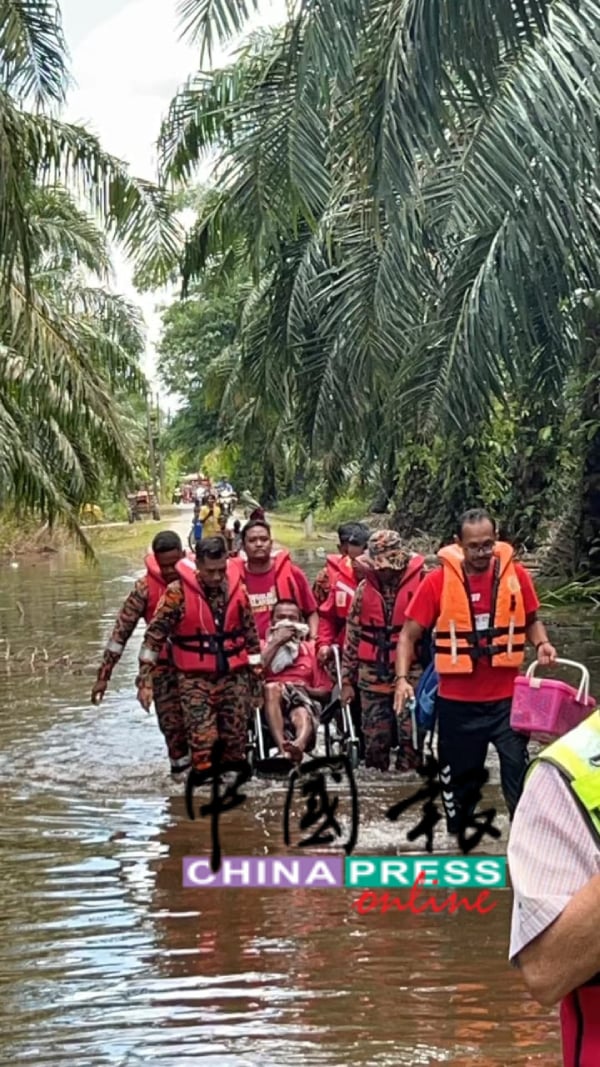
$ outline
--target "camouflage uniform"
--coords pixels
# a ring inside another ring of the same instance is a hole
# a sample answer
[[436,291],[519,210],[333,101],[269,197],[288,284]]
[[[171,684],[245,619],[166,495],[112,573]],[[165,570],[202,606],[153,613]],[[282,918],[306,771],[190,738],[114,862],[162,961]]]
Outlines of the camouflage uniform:
[[330,593],[330,583],[328,569],[329,568],[325,567],[320,570],[315,579],[312,589],[314,597],[319,607],[326,601]]
[[[177,681],[177,675],[172,667],[160,664],[154,668],[152,675],[153,696],[159,727],[165,739],[173,771],[185,770],[191,764]],[[98,672],[97,681],[108,684],[115,666],[119,661],[126,645],[141,619],[145,616],[148,604],[148,582],[145,576],[136,581],[133,589],[126,599],[117,617],[112,633],[104,651],[103,658]]]
[[[178,685],[186,733],[194,770],[200,771],[210,768],[212,747],[218,736],[224,743],[223,761],[245,759],[249,715],[253,699],[257,698],[255,677],[250,670],[243,668],[231,672],[215,674],[197,674],[177,672]],[[165,640],[174,633],[184,614],[184,593],[180,582],[176,581],[169,586],[146,633],[140,656],[140,680],[152,670],[151,658],[158,654]],[[260,656],[260,643],[249,601],[242,618],[242,626],[247,635],[246,646],[249,656]],[[227,591],[224,585],[216,589],[204,589],[215,619],[223,618],[227,601]]]
[[[381,665],[358,660],[358,651],[361,634],[360,618],[365,584],[365,579],[359,583],[348,617],[342,664],[342,682],[358,689],[362,708],[362,727],[365,745],[365,765],[385,771],[389,769],[391,748],[398,746],[396,769],[402,772],[415,769],[419,764],[419,755],[413,746],[410,713],[405,713],[399,721],[394,710],[394,694],[395,672],[393,665],[383,669]],[[387,541],[382,537],[392,531],[380,531],[369,540],[369,558],[374,561],[384,555],[378,550],[382,546],[386,548],[385,556],[397,567],[404,560],[404,566],[408,560],[408,553],[398,548],[399,556],[387,548]],[[378,587],[383,599],[386,619],[391,620],[398,589],[404,569],[395,569],[392,577]]]

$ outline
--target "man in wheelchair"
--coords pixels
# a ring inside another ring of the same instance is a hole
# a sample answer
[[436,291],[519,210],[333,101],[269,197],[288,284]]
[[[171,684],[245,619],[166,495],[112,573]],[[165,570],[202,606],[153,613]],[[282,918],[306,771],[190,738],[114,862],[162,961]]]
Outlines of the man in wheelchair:
[[309,628],[303,623],[299,606],[293,600],[279,600],[273,608],[270,627],[263,645],[262,657],[265,681],[265,713],[267,725],[274,743],[282,756],[299,763],[305,754],[315,748],[320,712],[320,701],[325,702],[328,698],[332,683],[317,664],[314,644],[306,640]]

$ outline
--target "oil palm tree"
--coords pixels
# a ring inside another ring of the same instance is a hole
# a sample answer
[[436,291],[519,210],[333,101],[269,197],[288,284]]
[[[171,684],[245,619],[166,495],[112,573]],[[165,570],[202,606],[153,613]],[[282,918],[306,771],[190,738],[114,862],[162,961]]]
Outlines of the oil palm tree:
[[[453,435],[460,463],[460,439],[501,405],[509,407],[528,378],[540,411],[557,404],[580,359],[581,303],[573,294],[598,288],[597,118],[600,101],[600,25],[597,0],[465,0],[458,15],[455,0],[377,0],[325,0],[317,5],[300,0],[286,25],[249,43],[229,68],[194,78],[174,100],[160,138],[164,174],[175,181],[187,180],[204,152],[217,152],[218,198],[189,238],[183,274],[201,270],[208,257],[241,237],[249,260],[266,262],[275,286],[293,269],[279,323],[301,399],[313,413],[313,444],[327,455],[334,446],[347,454],[376,424],[401,440],[428,441],[433,434]],[[255,0],[185,0],[180,6],[185,26],[205,50],[238,35]],[[309,231],[294,265],[281,252],[304,227]],[[538,370],[537,384],[530,379],[532,362]]]
[[115,394],[117,387],[124,393],[144,388],[138,360],[144,346],[139,314],[128,303],[103,287],[109,263],[105,236],[75,204],[64,190],[48,191],[38,189],[28,205],[29,228],[37,251],[26,276],[20,263],[14,264],[0,306],[0,505],[13,504],[42,513],[48,520],[60,516],[77,532],[78,506],[98,493],[100,480],[107,472],[125,477],[130,469],[129,439]]
[[120,388],[143,389],[138,363],[143,344],[138,312],[106,288],[110,270],[106,236],[114,237],[134,259],[146,282],[162,280],[177,251],[179,235],[168,198],[156,185],[130,177],[126,165],[103,151],[97,139],[84,129],[61,121],[59,114],[68,82],[65,45],[60,24],[59,5],[51,0],[0,0],[0,375],[0,503],[29,507],[50,518],[60,515],[77,530],[77,506],[95,489],[102,470],[123,478],[130,469],[130,447],[113,395],[117,381]]

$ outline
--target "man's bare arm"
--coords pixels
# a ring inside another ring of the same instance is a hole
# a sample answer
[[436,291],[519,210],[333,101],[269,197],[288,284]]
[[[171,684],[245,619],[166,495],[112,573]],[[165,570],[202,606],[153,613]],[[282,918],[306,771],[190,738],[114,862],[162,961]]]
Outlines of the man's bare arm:
[[270,637],[269,641],[264,647],[262,653],[262,665],[265,670],[269,670],[273,660],[280,649],[284,645],[295,636],[295,632],[293,628],[284,627]]
[[410,671],[411,666],[415,658],[415,648],[416,644],[423,634],[425,630],[420,625],[411,619],[407,619],[402,628],[399,639],[396,652],[396,678],[407,677]]
[[573,896],[557,920],[520,952],[518,958],[523,978],[531,995],[543,1006],[550,1007],[600,972],[600,874],[597,874]]

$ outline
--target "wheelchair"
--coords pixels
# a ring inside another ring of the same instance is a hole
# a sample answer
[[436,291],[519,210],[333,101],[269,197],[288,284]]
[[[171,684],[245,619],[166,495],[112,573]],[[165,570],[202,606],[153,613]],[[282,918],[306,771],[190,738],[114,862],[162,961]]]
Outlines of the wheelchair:
[[350,706],[341,702],[342,677],[341,664],[341,656],[339,647],[335,644],[332,648],[333,652],[336,680],[336,686],[338,693],[323,710],[321,716],[321,721],[324,731],[325,750],[327,757],[344,756],[348,759],[353,770],[357,769],[361,761],[360,741],[357,734]]

